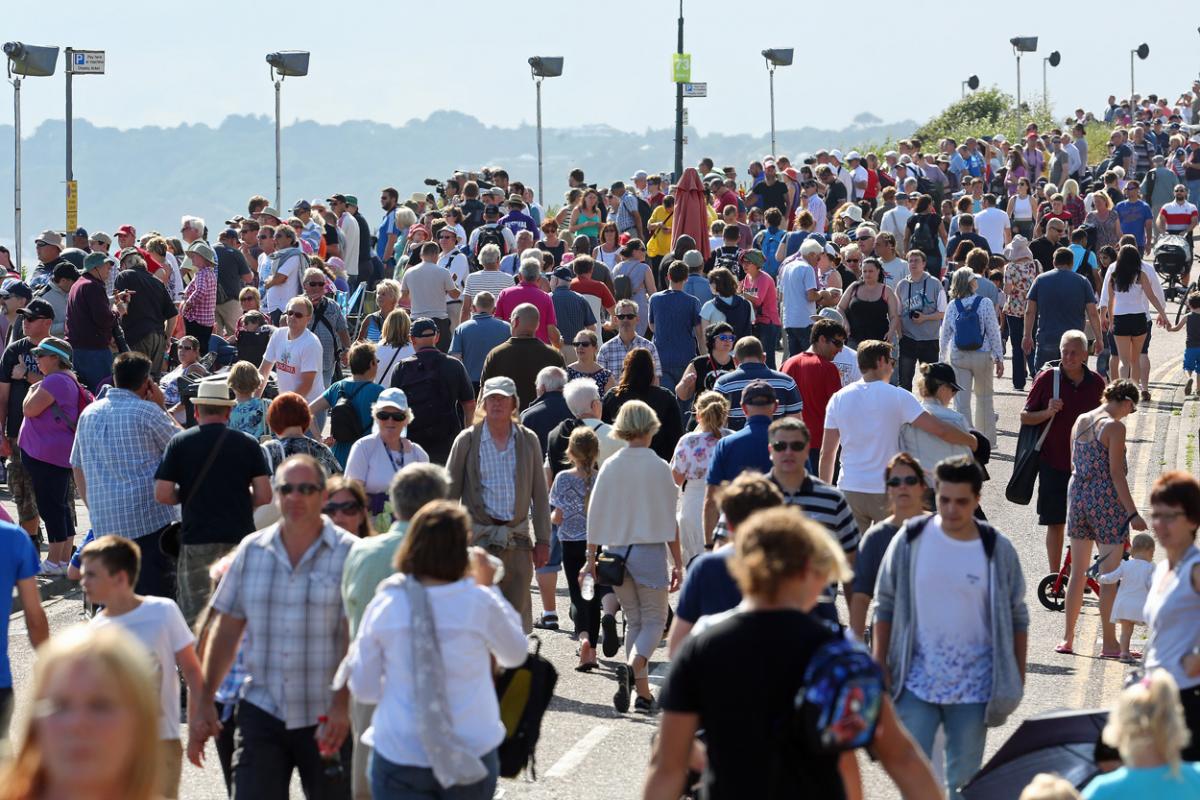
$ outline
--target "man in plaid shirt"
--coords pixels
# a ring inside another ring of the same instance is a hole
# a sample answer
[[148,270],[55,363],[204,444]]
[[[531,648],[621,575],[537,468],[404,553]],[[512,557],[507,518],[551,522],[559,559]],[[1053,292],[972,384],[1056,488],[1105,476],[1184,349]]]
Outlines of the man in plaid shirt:
[[215,320],[217,291],[216,256],[212,247],[202,240],[196,240],[189,247],[187,253],[191,263],[197,270],[196,275],[186,289],[182,309],[186,332],[189,336],[194,336],[199,342],[201,356],[207,354]]
[[661,379],[662,371],[657,349],[653,342],[637,334],[638,316],[638,308],[635,301],[628,299],[617,301],[614,310],[614,316],[617,322],[618,334],[600,347],[597,356],[598,363],[619,378],[623,369],[623,363],[628,352],[636,348],[643,348],[649,350],[654,361],[656,378]]
[[231,667],[241,642],[249,678],[238,712],[238,734],[233,773],[234,795],[272,800],[288,798],[292,767],[298,769],[306,798],[350,798],[348,773],[327,776],[322,754],[339,753],[343,764],[350,763],[349,689],[331,690],[332,679],[348,647],[348,629],[340,594],[343,566],[355,538],[321,515],[328,496],[325,473],[313,457],[301,454],[287,458],[275,472],[274,490],[282,521],[244,538],[212,601],[212,609],[219,614],[204,665],[204,696],[190,709],[188,758],[199,767],[206,739],[219,733],[213,696]]

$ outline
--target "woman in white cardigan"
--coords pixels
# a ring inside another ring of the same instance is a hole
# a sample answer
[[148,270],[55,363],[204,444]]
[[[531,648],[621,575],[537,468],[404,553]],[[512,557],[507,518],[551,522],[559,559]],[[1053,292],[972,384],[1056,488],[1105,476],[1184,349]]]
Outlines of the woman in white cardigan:
[[[634,400],[622,405],[614,422],[612,435],[628,444],[607,460],[600,469],[588,504],[587,561],[580,574],[581,581],[589,573],[594,579],[598,547],[625,559],[625,579],[613,589],[622,606],[627,624],[625,640],[626,662],[617,666],[618,689],[613,699],[617,712],[627,712],[634,683],[636,687],[635,711],[651,714],[655,706],[648,679],[648,662],[661,640],[667,622],[669,593],[676,591],[681,583],[682,561],[675,507],[676,490],[671,468],[648,446],[661,425],[655,413],[646,403]],[[674,565],[668,573],[667,556],[668,550]]]

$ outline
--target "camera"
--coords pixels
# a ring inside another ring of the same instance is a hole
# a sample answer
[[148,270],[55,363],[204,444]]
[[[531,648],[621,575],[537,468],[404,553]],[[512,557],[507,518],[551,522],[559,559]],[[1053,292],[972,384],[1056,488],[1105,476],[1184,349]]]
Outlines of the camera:
[[435,178],[427,178],[423,181],[425,185],[433,187],[438,194],[444,198],[446,197],[446,184]]
[[920,316],[921,312],[914,310],[908,312],[908,317],[913,320]]

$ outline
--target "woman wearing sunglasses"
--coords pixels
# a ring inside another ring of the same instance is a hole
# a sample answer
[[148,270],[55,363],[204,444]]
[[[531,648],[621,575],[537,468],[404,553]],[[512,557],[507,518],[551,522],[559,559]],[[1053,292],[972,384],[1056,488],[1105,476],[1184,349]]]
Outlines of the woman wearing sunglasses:
[[403,437],[404,431],[413,419],[405,393],[401,389],[389,388],[382,392],[372,407],[374,427],[371,433],[356,441],[351,448],[346,467],[346,477],[360,485],[366,493],[369,513],[373,518],[377,530],[384,530],[390,527],[393,520],[393,512],[387,492],[389,484],[396,473],[407,464],[429,462],[429,457],[421,446]]
[[732,352],[736,339],[732,325],[726,322],[720,322],[706,327],[705,337],[708,353],[697,357],[688,365],[680,381],[675,388],[675,393],[678,399],[685,402],[691,401],[697,393],[711,390],[720,376],[735,369]]
[[599,339],[595,331],[588,329],[583,329],[575,334],[572,343],[577,357],[576,361],[567,366],[568,381],[578,378],[590,378],[595,381],[598,391],[601,396],[616,384],[616,376],[609,370],[600,365],[596,360],[599,344]]
[[859,638],[863,638],[870,605],[874,595],[876,579],[885,554],[894,536],[908,519],[924,513],[923,501],[928,488],[923,467],[919,461],[907,452],[899,452],[889,461],[885,474],[886,495],[892,514],[867,530],[860,541],[855,562],[850,603],[850,627]]
[[368,497],[360,484],[340,474],[329,479],[327,485],[328,499],[322,509],[322,513],[329,517],[335,525],[361,538],[374,537],[377,532],[372,525],[372,519],[368,512]]

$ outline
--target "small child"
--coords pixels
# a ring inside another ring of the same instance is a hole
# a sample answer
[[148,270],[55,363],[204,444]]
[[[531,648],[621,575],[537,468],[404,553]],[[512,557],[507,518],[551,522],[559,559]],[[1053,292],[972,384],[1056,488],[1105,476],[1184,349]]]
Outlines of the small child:
[[191,698],[201,698],[204,687],[200,663],[193,645],[195,639],[177,605],[170,599],[135,594],[134,589],[140,569],[141,549],[135,542],[117,535],[100,536],[82,551],[83,572],[82,587],[88,602],[105,607],[90,621],[92,626],[118,624],[141,641],[153,659],[160,679],[159,754],[145,753],[144,757],[156,757],[167,766],[160,795],[166,798],[178,798],[183,754],[180,725],[180,684],[176,668],[182,673]]
[[1173,332],[1177,331],[1186,326],[1187,330],[1184,354],[1183,367],[1188,376],[1187,383],[1185,387],[1185,395],[1194,394],[1200,397],[1200,380],[1197,375],[1200,371],[1200,292],[1191,292],[1187,297],[1186,301],[1190,312],[1178,323],[1169,329]]
[[247,434],[258,440],[267,435],[267,427],[265,421],[267,402],[256,395],[262,380],[260,372],[250,361],[238,361],[231,367],[227,380],[229,387],[234,394],[237,403],[232,409],[229,422],[229,427]]
[[1140,653],[1134,654],[1130,649],[1130,643],[1135,623],[1145,623],[1143,610],[1151,584],[1154,570],[1153,557],[1155,549],[1155,540],[1149,533],[1141,532],[1133,536],[1129,559],[1122,562],[1114,571],[1099,576],[1099,583],[1104,584],[1120,583],[1109,621],[1121,624],[1120,643],[1120,661],[1130,663],[1141,657]]
[[596,477],[599,454],[599,441],[595,432],[586,425],[580,425],[571,432],[566,454],[571,468],[558,473],[555,477],[549,493],[549,503],[553,510],[551,521],[557,528],[557,534],[562,550],[562,565],[567,577],[569,592],[576,611],[575,622],[581,646],[576,671],[585,672],[598,668],[598,657],[595,649],[599,639],[600,608],[598,597],[583,598],[581,584],[583,572],[587,567],[587,503]]

